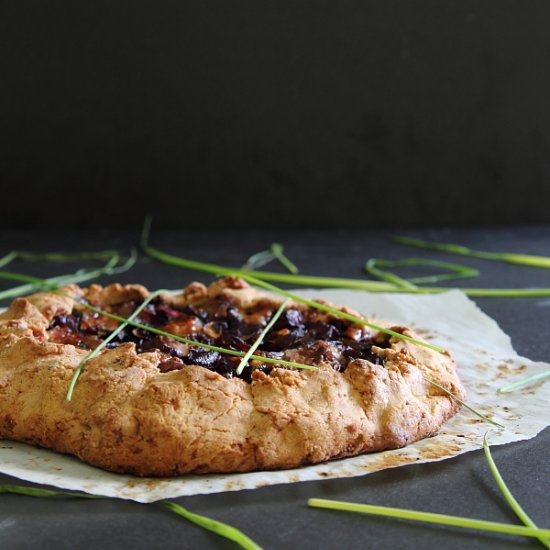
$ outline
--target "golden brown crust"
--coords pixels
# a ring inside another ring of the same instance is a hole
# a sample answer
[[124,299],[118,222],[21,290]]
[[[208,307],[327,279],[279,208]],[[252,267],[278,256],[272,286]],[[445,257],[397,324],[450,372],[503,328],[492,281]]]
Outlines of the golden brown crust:
[[[47,327],[55,315],[71,313],[74,296],[82,296],[104,304],[144,299],[148,291],[140,285],[112,285],[105,288],[94,285],[86,289],[66,286],[64,294],[42,293],[15,300],[7,311],[0,315],[0,437],[27,442],[77,456],[84,461],[111,471],[147,476],[173,476],[186,473],[229,472],[287,468],[401,446],[436,433],[440,426],[460,409],[456,402],[424,378],[434,379],[461,397],[464,393],[451,357],[392,337],[389,348],[375,350],[385,360],[384,367],[360,358],[352,361],[343,372],[338,372],[322,361],[317,372],[275,368],[268,374],[256,370],[250,384],[239,378],[227,378],[195,364],[165,374],[157,369],[163,354],[157,351],[138,354],[131,342],[105,351],[88,363],[77,383],[71,403],[64,399],[73,372],[88,352],[75,346],[48,342]],[[278,298],[259,293],[239,279],[225,278],[207,287],[195,282],[178,295],[165,297],[174,305],[201,304],[222,295],[242,310],[271,311],[281,302]],[[414,337],[410,329],[399,329]]]

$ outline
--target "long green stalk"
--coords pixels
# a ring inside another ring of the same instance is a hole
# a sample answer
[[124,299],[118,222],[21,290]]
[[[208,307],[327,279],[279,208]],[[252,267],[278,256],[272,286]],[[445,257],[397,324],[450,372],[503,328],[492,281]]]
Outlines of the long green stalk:
[[35,285],[40,285],[44,283],[44,279],[41,279],[36,277],[18,273],[3,271],[0,270],[0,278],[3,279],[34,284]]
[[312,507],[355,512],[383,516],[433,523],[472,529],[475,529],[536,538],[550,536],[550,529],[542,529],[508,524],[449,515],[423,512],[405,509],[373,505],[346,502],[323,499],[312,498],[308,500],[308,505]]
[[127,271],[137,262],[137,251],[132,249],[131,254],[123,264],[117,265],[120,259],[119,255],[115,252],[108,260],[104,266],[96,268],[88,268],[80,269],[73,273],[61,275],[45,279],[7,272],[0,272],[9,274],[6,278],[21,281],[27,281],[25,284],[10,288],[0,292],[0,300],[10,299],[42,290],[53,290],[68,284],[76,284],[96,278],[103,275],[113,275]]
[[[167,500],[160,500],[155,503],[167,509],[184,518],[190,522],[202,528],[236,543],[246,550],[262,550],[261,547],[241,531],[225,523],[191,512],[185,508],[178,504]],[[78,492],[71,492],[67,491],[46,489],[35,487],[11,485],[0,485],[0,493],[7,493],[37,497],[42,497],[49,498],[59,496],[63,496],[75,498],[96,499],[108,499],[113,498],[98,495],[94,495]]]
[[272,243],[270,249],[274,256],[290,273],[297,274],[299,271],[296,265],[290,260],[287,257],[284,253],[284,247],[279,243]]
[[[360,279],[325,277],[258,271],[254,271],[253,275],[257,279],[293,285],[351,289],[378,292],[433,294],[448,292],[451,288],[439,287],[423,287],[415,289],[407,289],[382,281],[368,281]],[[236,275],[244,278],[251,271],[191,260],[168,254],[148,245],[148,239],[151,220],[147,218],[144,225],[141,242],[142,250],[150,256],[162,262],[184,268],[213,274],[217,276],[228,275]],[[501,289],[467,288],[458,288],[468,296],[483,297],[502,297],[509,298],[546,297],[550,296],[550,288],[523,288]]]
[[505,429],[505,426],[491,419],[476,409],[472,407],[465,402],[442,385],[437,382],[426,377],[424,378],[427,382],[437,387],[448,395],[471,412],[483,420],[501,429]]
[[240,375],[251,357],[256,350],[261,344],[263,340],[268,333],[279,318],[282,313],[287,306],[291,299],[286,299],[275,312],[271,319],[266,325],[257,338],[243,357],[240,362],[236,370],[236,374]]
[[[271,291],[285,296],[310,307],[328,312],[352,322],[360,324],[381,332],[409,342],[429,348],[439,352],[446,352],[443,348],[429,344],[378,325],[368,322],[361,318],[344,312],[330,306],[312,300],[306,299],[268,283],[258,277],[259,272],[255,272],[253,277],[250,272],[243,270],[233,270],[219,266],[224,271],[220,274],[231,275],[237,275],[251,283]],[[149,232],[150,220],[146,220],[146,223],[142,237],[142,246],[145,252],[158,259],[166,263],[185,267],[189,267],[189,261],[174,256],[168,255],[147,245],[147,240]],[[207,267],[206,271],[215,272],[210,264],[203,264],[199,262],[190,262],[196,266],[201,265]],[[304,277],[299,275],[286,275],[293,278]],[[201,269],[197,267],[193,269]]]
[[0,259],[0,268],[5,266],[7,265],[17,258],[17,251],[11,251]]
[[246,274],[241,277],[253,284],[261,287],[265,289],[287,297],[295,301],[305,304],[312,308],[327,312],[352,322],[366,326],[372,329],[409,342],[418,345],[426,347],[442,353],[446,351],[443,348],[427,343],[375,324],[369,322],[357,316],[347,313],[328,305],[304,298],[291,292],[284,290],[250,275]]
[[448,243],[433,242],[404,236],[395,236],[391,239],[397,243],[418,248],[425,249],[434,250],[447,253],[483,259],[500,261],[508,263],[517,264],[535,267],[550,268],[550,257],[512,253],[491,252],[475,250],[464,246]]
[[117,250],[101,250],[103,251],[91,252],[75,252],[77,253],[54,252],[38,253],[26,251],[15,251],[17,259],[30,262],[49,262],[66,263],[78,261],[107,261],[114,257],[119,257]]
[[241,546],[244,550],[262,550],[261,547],[241,531],[227,524],[204,516],[193,513],[181,506],[173,502],[162,500],[158,504],[185,518],[189,521],[207,530],[233,541]]
[[[389,282],[414,289],[416,284],[431,283],[474,277],[479,276],[479,271],[464,265],[436,260],[419,258],[408,258],[394,261],[372,258],[366,262],[365,267],[366,271],[380,279]],[[381,268],[388,268],[415,267],[418,266],[427,266],[450,271],[450,273],[443,273],[435,275],[418,277],[403,278],[393,273],[382,270]]]
[[250,256],[240,269],[247,270],[255,270],[275,260],[279,261],[289,272],[295,274],[299,271],[296,265],[284,255],[284,247],[278,243],[272,243],[269,249],[261,251]]
[[[263,280],[310,286],[315,286],[341,288],[353,288],[361,290],[382,291],[390,291],[396,287],[380,281],[366,281],[362,279],[354,279],[312,276],[260,271],[253,271],[254,276]],[[141,243],[142,250],[150,256],[165,263],[189,269],[213,274],[217,276],[230,275],[242,276],[251,273],[249,270],[229,267],[191,260],[171,255],[149,246],[148,242],[151,220],[146,218],[142,232]]]
[[542,372],[523,378],[511,384],[502,387],[497,390],[497,394],[510,392],[518,388],[531,383],[550,377],[550,369]]
[[250,256],[247,260],[242,266],[241,269],[250,270],[255,270],[269,263],[275,259],[275,257],[271,250],[264,250]]
[[365,265],[365,270],[371,275],[379,279],[395,285],[405,290],[417,291],[417,286],[409,280],[403,278],[396,274],[380,269],[380,266],[385,265],[385,267],[392,267],[386,264],[383,264],[381,260],[373,258],[367,261]]
[[75,386],[78,379],[88,362],[89,362],[98,355],[106,346],[110,342],[127,326],[129,322],[134,320],[153,299],[163,292],[166,292],[163,290],[158,290],[147,297],[137,309],[108,336],[93,350],[83,359],[73,374],[67,391],[66,400],[71,401]]
[[[521,521],[528,527],[539,529],[533,521],[523,509],[512,494],[503,479],[492,457],[486,432],[484,438],[483,445],[486,458],[493,476],[500,489],[509,505]],[[541,535],[538,539],[546,548],[550,549],[550,539]]]
[[13,485],[0,485],[0,493],[15,494],[37,497],[44,497],[67,496],[75,498],[100,499],[108,497],[106,497],[88,494],[86,493],[47,489],[38,487]]
[[[459,287],[458,290],[460,290],[469,296],[476,297],[503,298],[527,298],[550,297],[550,288],[512,288],[504,289],[465,288]],[[420,293],[438,293],[448,291],[448,288],[437,288],[423,287]]]

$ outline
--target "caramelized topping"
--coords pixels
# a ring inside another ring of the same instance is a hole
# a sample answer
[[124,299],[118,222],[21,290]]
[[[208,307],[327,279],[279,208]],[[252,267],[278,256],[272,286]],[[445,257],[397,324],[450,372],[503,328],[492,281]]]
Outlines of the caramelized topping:
[[[359,358],[368,360],[376,364],[383,364],[383,359],[372,351],[372,346],[388,347],[387,340],[374,342],[371,336],[364,327],[316,311],[289,308],[284,312],[264,339],[256,354],[308,364],[330,363],[335,370],[344,371],[351,360]],[[141,323],[189,339],[246,353],[274,313],[272,309],[267,310],[264,303],[257,308],[241,312],[229,300],[217,299],[203,307],[189,305],[181,309],[175,309],[157,299],[146,306],[137,319]],[[188,365],[199,365],[230,378],[234,375],[241,358],[188,345],[164,336],[159,336],[142,329],[128,326],[106,347],[114,347],[127,342],[133,342],[138,353],[157,350],[166,355],[157,368],[162,372],[179,370]],[[48,330],[49,340],[56,343],[69,344],[86,349],[95,349],[118,325],[117,321],[77,306],[70,315],[59,315],[53,319]],[[133,301],[110,307],[107,311],[126,318],[139,306],[139,302]],[[259,370],[269,373],[274,366],[253,361],[243,371],[240,377],[251,382],[252,370]]]

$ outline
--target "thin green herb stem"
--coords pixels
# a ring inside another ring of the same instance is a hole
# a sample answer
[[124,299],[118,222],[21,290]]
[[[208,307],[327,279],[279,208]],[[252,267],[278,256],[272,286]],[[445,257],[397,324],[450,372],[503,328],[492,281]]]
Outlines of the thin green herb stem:
[[270,249],[259,252],[251,256],[242,267],[243,270],[256,270],[274,260],[278,260],[289,272],[294,274],[298,273],[298,269],[295,264],[288,259],[284,254],[284,249],[282,245],[278,243],[272,243]]
[[545,371],[541,372],[522,379],[513,383],[500,388],[497,390],[497,394],[510,392],[522,386],[550,377],[550,369]]
[[0,268],[17,259],[30,262],[37,262],[41,261],[50,262],[61,262],[65,263],[86,260],[108,260],[114,256],[118,257],[118,252],[114,250],[106,250],[95,252],[80,252],[74,253],[52,252],[40,253],[18,250],[13,250],[5,256],[0,259]]
[[308,500],[308,505],[313,507],[370,514],[425,522],[474,529],[538,538],[542,536],[550,536],[550,529],[541,529],[514,525],[489,521],[443,514],[423,512],[405,509],[373,505],[354,503],[324,499],[312,498]]
[[272,243],[270,249],[275,257],[289,272],[296,275],[299,271],[296,265],[284,255],[284,248],[282,244],[278,243]]
[[246,550],[261,550],[263,549],[241,531],[225,523],[200,515],[190,512],[185,508],[173,502],[162,500],[158,504],[185,518],[189,521],[209,531],[233,541]]
[[66,401],[71,401],[75,386],[78,379],[88,362],[97,356],[106,346],[110,342],[128,325],[128,323],[136,318],[150,302],[160,294],[168,291],[162,290],[157,290],[148,296],[132,314],[123,322],[93,350],[83,359],[73,374],[69,386],[66,396]]
[[[254,277],[249,272],[241,270],[236,271],[225,268],[221,268],[226,275],[237,275],[250,282],[256,285],[285,296],[314,308],[328,312],[340,317],[406,341],[432,349],[439,352],[444,353],[444,349],[413,338],[383,327],[370,323],[359,317],[349,314],[327,305],[303,298],[264,281],[258,278],[258,272],[254,272]],[[189,262],[177,257],[165,254],[152,248],[147,245],[147,240],[150,228],[150,219],[147,218],[142,236],[142,246],[145,252],[162,261],[176,265],[184,266],[188,266]],[[196,265],[208,266],[208,264],[202,264],[198,262],[191,262]],[[294,275],[291,277],[303,277],[298,275]]]
[[5,266],[12,262],[17,256],[17,252],[15,251],[11,251],[0,259],[0,268]]
[[46,280],[39,278],[20,273],[8,272],[0,270],[0,278],[4,279],[17,281],[21,282],[30,283],[37,285],[43,285]]
[[[533,521],[523,509],[512,494],[503,479],[492,457],[488,441],[488,434],[484,434],[483,446],[486,458],[493,476],[496,482],[508,503],[514,512],[523,523],[527,526],[535,529],[539,529]],[[550,549],[550,539],[541,536],[537,539],[547,548]]]
[[[48,281],[48,279],[44,279],[23,274],[3,271],[0,271],[0,278],[34,284],[38,286],[53,286]],[[101,268],[94,270],[97,272],[105,273],[113,269],[120,259],[119,255],[115,252],[109,259],[107,263]],[[133,254],[133,263],[135,263],[135,251]],[[80,269],[77,273],[82,272]],[[69,277],[67,274],[65,277]]]
[[88,280],[97,276],[98,270],[88,271],[90,270],[79,270],[73,274],[62,275],[45,279],[41,279],[42,283],[29,283],[10,288],[0,292],[0,299],[12,298],[33,292],[43,289],[56,289],[67,284],[80,282]]
[[[395,283],[404,285],[409,284],[411,288],[416,288],[415,285],[422,283],[437,283],[443,281],[448,281],[465,278],[475,277],[479,275],[479,270],[460,264],[429,259],[415,258],[407,258],[395,261],[379,259],[370,259],[365,266],[366,271],[375,276],[389,282],[395,279]],[[446,270],[452,272],[435,275],[418,277],[402,278],[390,272],[384,271],[381,268],[417,267],[415,266],[428,266]]]
[[33,277],[33,282],[10,288],[0,292],[0,300],[9,299],[41,290],[52,290],[68,284],[76,284],[93,279],[102,275],[112,275],[124,272],[130,269],[135,263],[137,259],[137,251],[132,249],[131,254],[122,265],[116,265],[120,258],[118,254],[110,258],[108,262],[103,266],[98,268],[88,268],[80,269],[73,273],[61,275],[45,279]]
[[327,312],[355,323],[363,325],[383,333],[393,336],[411,343],[423,346],[444,354],[444,349],[439,347],[413,338],[369,322],[357,316],[345,312],[328,305],[304,298],[291,292],[284,290],[250,275],[246,274],[242,278],[253,284],[282,295],[313,308]]
[[243,265],[241,269],[248,270],[255,270],[269,263],[275,259],[275,257],[271,251],[272,250],[263,250],[249,257],[247,261]]
[[379,279],[395,285],[401,288],[412,290],[416,290],[417,286],[408,280],[401,277],[396,274],[386,271],[381,270],[378,266],[383,265],[380,260],[373,258],[367,261],[365,265],[365,270],[371,275]]
[[90,252],[79,252],[73,253],[55,252],[37,253],[25,251],[16,251],[17,257],[22,260],[30,262],[38,262],[43,261],[50,262],[65,263],[77,261],[100,260],[108,260],[114,257],[118,258],[119,254],[116,250],[102,250],[104,251]]
[[269,322],[266,325],[258,337],[254,342],[246,353],[241,360],[236,370],[236,374],[240,375],[247,364],[249,360],[252,355],[261,344],[263,340],[268,333],[279,318],[282,313],[290,301],[291,300],[287,298],[280,306],[276,311]]
[[[369,281],[357,279],[324,277],[305,275],[298,275],[260,271],[254,271],[253,275],[258,279],[295,285],[336,288],[343,288],[376,292],[435,294],[448,292],[451,288],[439,287],[420,287],[416,289],[405,289],[383,281]],[[146,218],[141,241],[142,250],[150,256],[162,262],[184,268],[213,274],[217,276],[226,275],[234,275],[243,277],[251,272],[249,271],[191,260],[168,254],[148,245],[147,241],[150,227],[150,218]],[[550,288],[517,288],[507,289],[457,288],[467,295],[478,297],[530,298],[535,297],[550,297]]]
[[483,259],[500,261],[508,263],[524,265],[535,267],[550,268],[550,257],[511,253],[491,252],[475,250],[459,245],[448,243],[433,242],[404,236],[395,236],[391,239],[397,243],[418,248],[433,250],[459,255],[473,257]]
[[[239,276],[245,280],[263,288],[267,289],[307,305],[314,308],[329,312],[337,316],[384,333],[409,342],[432,349],[441,353],[445,353],[444,349],[389,329],[364,320],[357,316],[349,314],[327,305],[307,299],[277,287],[257,278],[259,272],[255,272],[253,277],[250,272],[241,270],[233,271],[229,269],[223,268],[225,275],[234,275]],[[145,244],[144,249],[147,254],[151,254],[158,259],[165,262],[177,265],[182,265],[187,264],[187,260],[183,260],[175,256],[171,256],[155,250]],[[302,277],[299,275],[294,275],[294,277]]]
[[[54,277],[43,280],[47,282],[39,285],[36,283],[29,283],[13,287],[0,292],[0,300],[9,299],[19,296],[32,293],[45,288],[58,288],[59,286],[63,286],[63,284],[58,284],[59,277]],[[64,281],[64,275],[63,278]]]
[[9,485],[0,485],[0,493],[16,494],[37,497],[44,497],[67,496],[77,498],[98,499],[107,497],[78,492],[72,492],[60,490],[55,490],[29,486]]
[[[477,297],[502,298],[522,298],[545,297],[550,297],[550,288],[528,288],[496,289],[470,288],[458,288],[468,296]],[[432,288],[431,291],[440,292],[449,289],[438,289]],[[422,287],[425,289],[428,287]]]
[[[236,543],[246,550],[263,550],[257,544],[241,531],[227,524],[189,511],[176,503],[166,500],[160,500],[155,503],[171,511],[204,529],[223,537]],[[46,489],[35,487],[11,485],[0,485],[0,493],[8,493],[36,497],[42,497],[49,498],[59,496],[63,496],[75,498],[96,499],[112,499],[117,497],[109,497],[98,495],[94,495],[78,492],[71,492],[67,491]]]
[[[246,353],[225,348],[188,339],[135,321],[105,311],[83,301],[79,301],[79,304],[103,316],[122,322],[126,322],[128,325],[148,331],[155,334],[168,337],[189,345],[221,353],[238,357],[243,357]],[[296,368],[317,371],[318,367],[304,364],[256,355],[252,355],[250,358],[261,362]]]
[[[322,277],[260,271],[253,271],[254,276],[263,280],[269,280],[277,282],[314,286],[322,286],[338,288],[355,288],[361,290],[386,291],[396,290],[396,286],[378,281],[368,281],[342,278]],[[146,218],[142,234],[141,245],[143,251],[150,256],[162,262],[184,268],[213,274],[217,276],[224,275],[233,275],[242,276],[251,273],[247,270],[223,266],[186,259],[165,253],[148,245],[148,238],[151,220]]]
[[427,382],[435,386],[446,393],[452,398],[471,412],[480,418],[489,423],[501,429],[506,429],[504,425],[492,420],[486,416],[476,409],[472,407],[442,385],[435,381],[424,376],[424,378]]

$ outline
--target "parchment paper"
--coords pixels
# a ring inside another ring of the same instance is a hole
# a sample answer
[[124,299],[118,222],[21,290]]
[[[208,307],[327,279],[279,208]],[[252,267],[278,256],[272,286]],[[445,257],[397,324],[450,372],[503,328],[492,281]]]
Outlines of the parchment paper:
[[[490,436],[491,444],[496,445],[532,438],[550,424],[550,403],[549,382],[539,382],[511,393],[497,394],[496,389],[524,377],[550,368],[550,364],[533,362],[516,354],[507,335],[465,295],[455,290],[439,295],[374,294],[344,290],[304,290],[295,291],[303,296],[324,298],[360,311],[370,318],[384,320],[412,327],[423,337],[451,351],[458,364],[460,376],[468,393],[467,403],[506,426],[506,430],[493,430]],[[205,476],[191,475],[168,479],[140,478],[109,473],[82,463],[76,459],[22,444],[0,440],[0,471],[24,480],[95,494],[149,502],[171,497],[255,488],[268,485],[318,479],[356,476],[407,464],[443,460],[481,447],[484,433],[493,427],[464,409],[443,427],[438,435],[401,449],[370,454],[287,471]]]

